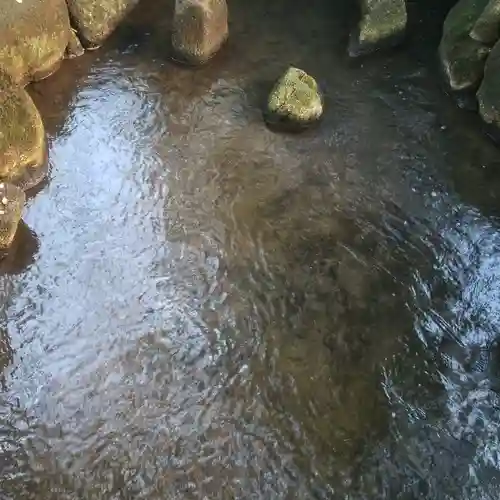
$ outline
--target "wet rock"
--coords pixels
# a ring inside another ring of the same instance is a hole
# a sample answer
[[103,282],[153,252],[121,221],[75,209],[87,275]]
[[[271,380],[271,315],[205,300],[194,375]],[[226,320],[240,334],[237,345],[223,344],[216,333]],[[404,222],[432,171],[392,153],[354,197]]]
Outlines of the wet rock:
[[366,54],[381,48],[395,45],[400,42],[404,35],[406,29],[407,19],[407,14],[405,0],[360,0],[361,6],[361,19],[356,30],[351,34],[348,51],[350,56],[354,57]]
[[488,0],[461,0],[451,9],[444,23],[442,37],[439,48],[439,53],[441,64],[447,83],[452,90],[459,91],[476,88],[483,76],[485,62],[490,50],[488,46],[477,40],[471,38],[470,33],[488,3]]
[[305,72],[298,68],[290,67],[282,77],[278,80],[270,94],[265,113],[266,120],[270,125],[281,126],[285,128],[300,130],[315,123],[321,118],[323,111],[323,104],[321,95],[317,84],[315,80]]
[[67,59],[71,59],[82,56],[85,51],[75,31],[71,30],[70,37],[66,51],[65,55]]
[[70,26],[66,4],[64,0],[22,0],[21,2],[13,0],[5,0],[0,3],[0,69],[10,75],[15,82],[24,84],[30,81],[42,79],[56,70],[64,56],[65,50],[69,40]]
[[488,4],[474,25],[470,33],[471,38],[486,45],[492,46],[500,37],[500,0],[490,0]]
[[22,215],[22,211],[26,200],[24,192],[19,188],[11,184],[2,182],[0,185],[0,249],[5,249],[9,247],[13,241]]
[[80,39],[85,47],[90,49],[99,47],[125,17],[137,4],[139,0],[67,0],[69,10],[73,24],[77,31]]
[[496,129],[500,129],[500,42],[497,42],[490,54],[485,65],[484,76],[483,80],[477,94],[480,115],[487,124],[494,125]]
[[6,75],[0,75],[0,182],[9,182],[23,189],[29,189],[39,183],[45,176],[45,172],[47,153],[46,141],[44,127],[40,114],[28,93],[23,88],[16,86]]
[[228,12],[226,0],[176,0],[172,36],[172,46],[177,58],[190,64],[203,64],[212,58],[224,43],[228,36]]

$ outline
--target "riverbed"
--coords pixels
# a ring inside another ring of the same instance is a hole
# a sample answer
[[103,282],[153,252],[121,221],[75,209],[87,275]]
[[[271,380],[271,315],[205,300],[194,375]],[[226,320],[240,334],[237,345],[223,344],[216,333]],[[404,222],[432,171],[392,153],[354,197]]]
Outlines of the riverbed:
[[[435,52],[445,8],[410,3],[412,34],[402,48],[361,60],[348,60],[345,49],[353,14],[346,2],[231,1],[230,41],[209,65],[195,70],[171,62],[168,39],[173,2],[145,0],[103,48],[67,62],[55,75],[28,88],[44,118],[49,137],[50,175],[30,198],[12,256],[0,263],[0,496],[1,500],[248,499],[495,499],[500,482],[499,430],[500,320],[500,158],[498,147],[483,134],[476,114],[460,109],[441,86]],[[298,136],[269,131],[262,121],[262,106],[274,81],[292,64],[316,77],[324,93],[326,113],[320,125]]]

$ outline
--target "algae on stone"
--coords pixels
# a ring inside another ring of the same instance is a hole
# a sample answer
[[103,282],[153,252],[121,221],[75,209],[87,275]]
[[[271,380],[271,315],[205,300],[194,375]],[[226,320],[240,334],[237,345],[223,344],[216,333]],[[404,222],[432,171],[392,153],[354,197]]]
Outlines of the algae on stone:
[[349,55],[356,56],[371,52],[381,47],[395,44],[400,41],[406,30],[407,18],[407,13],[405,0],[361,0],[361,17],[356,31],[351,34],[349,46]]
[[203,64],[213,57],[227,39],[228,35],[228,12],[226,0],[176,0],[173,25],[172,46],[177,57],[186,62],[193,64]]
[[24,193],[20,188],[8,183],[0,182],[0,249],[5,249],[9,247],[13,241],[20,221],[22,216],[22,213],[26,198]]
[[24,89],[13,84],[9,78],[5,76],[0,76],[0,182],[7,181],[23,189],[28,189],[39,183],[45,176],[45,170],[47,150],[44,126],[40,115],[30,96]]
[[487,123],[493,125],[500,130],[500,41],[498,41],[492,50],[486,62],[484,73],[484,77],[477,93],[480,114],[483,120]]
[[77,31],[81,40],[87,48],[99,47],[125,17],[137,4],[139,0],[67,0],[69,10],[73,24]]
[[305,126],[318,120],[321,116],[323,112],[323,104],[319,89],[316,81],[304,71],[294,67],[290,67],[282,77],[277,82],[270,94],[267,105],[267,113],[268,121],[292,122],[293,124]]
[[500,0],[490,0],[488,4],[483,11],[474,25],[470,33],[470,37],[486,45],[493,46],[500,37]]
[[443,33],[439,48],[439,54],[442,68],[450,88],[455,91],[459,91],[477,87],[481,80],[483,75],[485,61],[490,51],[488,46],[470,37],[471,30],[487,5],[489,0],[459,0],[457,4],[449,11],[443,26]]
[[66,4],[64,0],[22,0],[22,2],[3,0],[0,4],[0,69],[10,75],[16,83],[23,84],[46,77],[56,69],[63,58],[69,38],[70,28],[69,18]]

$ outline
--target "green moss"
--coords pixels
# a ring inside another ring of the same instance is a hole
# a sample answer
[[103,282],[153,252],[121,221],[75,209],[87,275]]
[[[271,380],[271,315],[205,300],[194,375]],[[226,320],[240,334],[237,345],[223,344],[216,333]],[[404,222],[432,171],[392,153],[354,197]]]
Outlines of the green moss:
[[0,180],[7,181],[26,187],[33,187],[24,185],[27,179],[35,179],[33,170],[38,169],[45,163],[46,148],[44,128],[42,120],[36,107],[32,100],[25,90],[12,84],[9,78],[2,76],[0,80]]
[[443,25],[443,34],[439,49],[440,60],[450,88],[457,91],[475,87],[479,84],[483,76],[484,64],[490,48],[468,35],[489,1],[487,0],[460,0],[450,11]]
[[297,68],[291,67],[276,84],[269,97],[268,104],[268,111],[273,114],[298,122],[306,123],[317,119],[321,116],[323,109],[322,101],[316,81],[309,75],[303,71]]

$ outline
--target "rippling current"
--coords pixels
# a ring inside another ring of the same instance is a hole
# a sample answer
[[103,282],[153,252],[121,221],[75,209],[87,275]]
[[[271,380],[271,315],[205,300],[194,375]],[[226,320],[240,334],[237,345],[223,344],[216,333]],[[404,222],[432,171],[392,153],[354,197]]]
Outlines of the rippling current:
[[[195,70],[170,63],[168,44],[172,2],[146,0],[103,49],[65,63],[59,73],[29,88],[44,117],[50,141],[50,179],[31,197],[11,256],[0,263],[0,500],[249,499],[494,499],[500,486],[500,203],[500,157],[497,147],[482,135],[476,115],[459,109],[441,88],[434,55],[444,8],[410,2],[411,34],[404,49],[353,62],[345,57],[346,38],[353,14],[343,1],[231,1],[231,41],[209,66]],[[292,63],[316,76],[325,93],[326,114],[319,128],[294,136],[273,133],[263,125],[261,107],[271,84]]]

